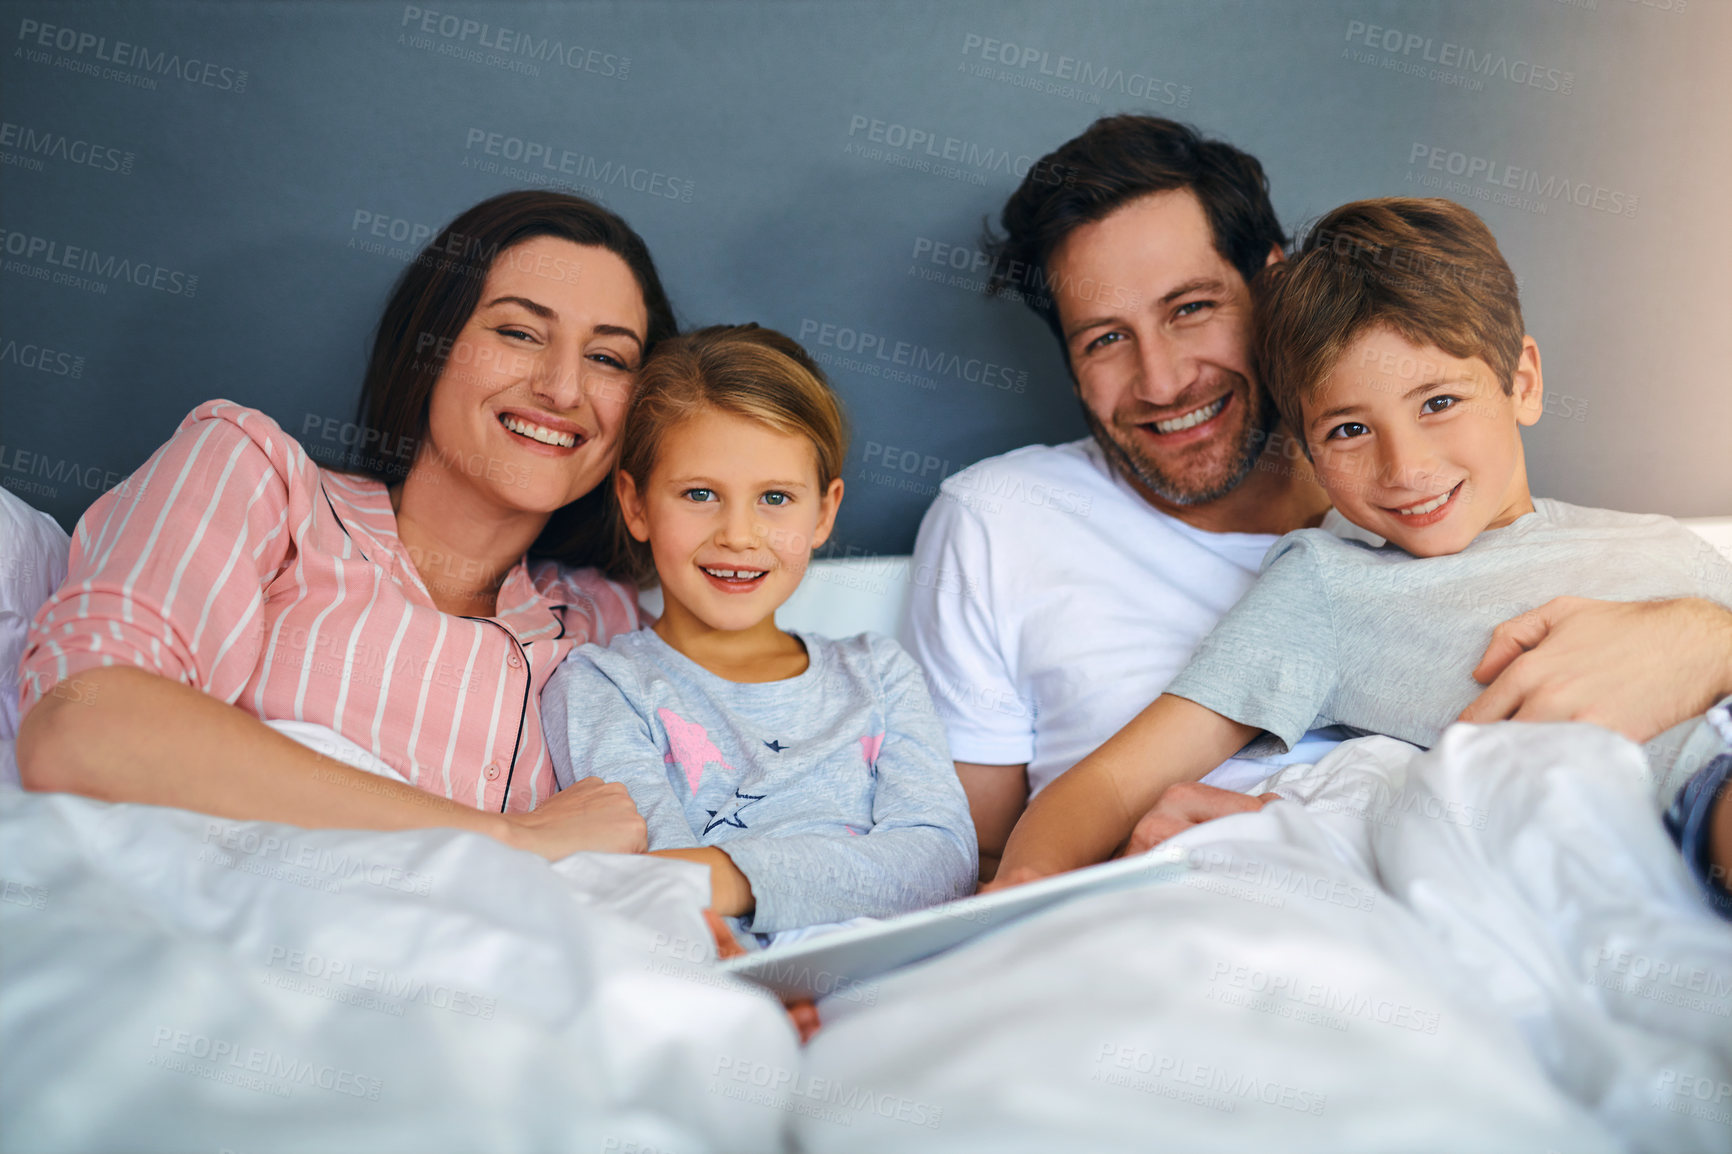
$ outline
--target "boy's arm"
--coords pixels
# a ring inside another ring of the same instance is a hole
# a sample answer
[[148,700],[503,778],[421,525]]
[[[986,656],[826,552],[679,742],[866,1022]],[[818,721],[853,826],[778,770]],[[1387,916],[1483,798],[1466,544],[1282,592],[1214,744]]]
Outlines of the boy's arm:
[[1168,785],[1197,780],[1245,745],[1261,730],[1234,721],[1184,698],[1164,694],[1093,753],[1058,778],[1032,801],[1010,836],[995,887],[1010,885],[1104,861],[1129,838],[1139,819],[1152,808]]

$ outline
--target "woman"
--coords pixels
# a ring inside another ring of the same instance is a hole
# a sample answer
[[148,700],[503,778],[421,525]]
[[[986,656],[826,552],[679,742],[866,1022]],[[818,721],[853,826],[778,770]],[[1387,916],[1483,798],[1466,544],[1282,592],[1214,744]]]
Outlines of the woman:
[[[537,698],[549,675],[574,646],[638,626],[633,591],[588,567],[613,565],[616,523],[606,485],[635,372],[655,343],[676,330],[672,313],[644,243],[618,216],[577,197],[525,190],[489,199],[451,222],[398,281],[379,325],[359,407],[365,448],[348,472],[321,469],[269,416],[222,400],[200,405],[132,478],[94,503],[76,528],[68,578],[35,618],[24,660],[18,763],[25,786],[311,827],[471,829],[554,859],[579,850],[643,850],[644,828],[623,787],[590,780],[558,793],[542,735]],[[346,767],[273,730],[266,719],[324,726],[382,759],[410,785]]]

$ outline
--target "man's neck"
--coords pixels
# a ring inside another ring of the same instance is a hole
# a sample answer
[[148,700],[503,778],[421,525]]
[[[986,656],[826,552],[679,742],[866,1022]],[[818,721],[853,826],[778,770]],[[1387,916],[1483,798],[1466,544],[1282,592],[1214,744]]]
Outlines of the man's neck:
[[1292,444],[1286,437],[1273,437],[1249,474],[1229,494],[1206,503],[1181,506],[1154,493],[1135,476],[1124,475],[1134,490],[1155,509],[1206,532],[1280,535],[1300,528],[1317,527],[1332,505],[1317,481],[1309,462],[1302,455],[1288,456],[1281,449]]

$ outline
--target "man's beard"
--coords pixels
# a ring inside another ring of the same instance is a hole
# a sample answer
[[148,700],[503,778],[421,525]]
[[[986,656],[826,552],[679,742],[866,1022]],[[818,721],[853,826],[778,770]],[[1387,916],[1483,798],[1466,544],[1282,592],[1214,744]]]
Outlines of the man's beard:
[[1081,407],[1090,431],[1114,468],[1163,500],[1180,507],[1201,505],[1220,499],[1238,487],[1253,470],[1279,420],[1279,414],[1259,388],[1247,386],[1232,393],[1250,407],[1236,443],[1216,467],[1204,470],[1201,476],[1174,477],[1135,445],[1121,442],[1110,427],[1100,420],[1085,402]]

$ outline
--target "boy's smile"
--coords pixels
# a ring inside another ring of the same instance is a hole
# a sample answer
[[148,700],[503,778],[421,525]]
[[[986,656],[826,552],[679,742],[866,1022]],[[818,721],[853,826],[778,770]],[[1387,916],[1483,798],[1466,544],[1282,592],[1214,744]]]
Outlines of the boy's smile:
[[1457,358],[1434,347],[1417,346],[1389,328],[1368,329],[1348,345],[1313,397],[1304,400],[1305,432],[1320,481],[1343,516],[1418,557],[1458,553],[1485,529],[1499,528],[1532,511],[1519,428],[1537,422],[1542,406],[1543,389],[1537,345],[1527,337],[1508,393],[1482,358]]

